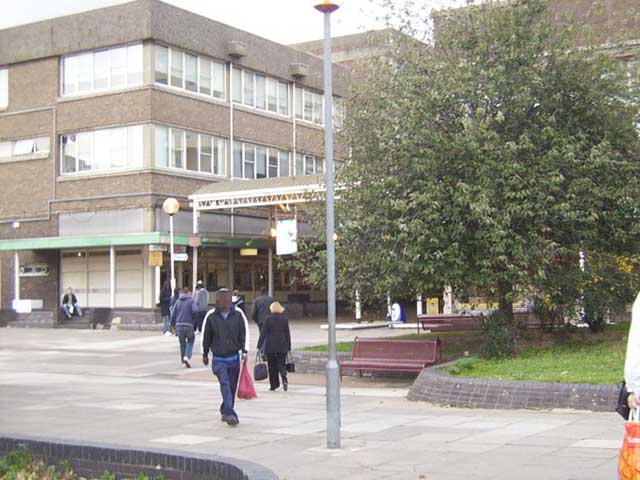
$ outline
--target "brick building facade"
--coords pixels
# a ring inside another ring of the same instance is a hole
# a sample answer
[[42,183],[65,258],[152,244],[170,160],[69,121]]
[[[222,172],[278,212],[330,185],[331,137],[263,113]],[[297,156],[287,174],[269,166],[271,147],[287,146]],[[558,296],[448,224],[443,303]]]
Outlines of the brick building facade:
[[[13,309],[13,299],[32,300],[30,307],[57,318],[62,293],[68,285],[74,287],[83,306],[116,309],[128,309],[154,317],[159,284],[168,274],[168,254],[158,268],[149,265],[149,251],[167,248],[169,220],[160,207],[169,195],[181,201],[181,211],[175,218],[177,247],[188,254],[199,247],[199,271],[209,290],[222,286],[238,286],[249,299],[265,280],[267,249],[272,246],[265,211],[212,212],[200,220],[202,235],[191,235],[191,214],[187,196],[211,182],[323,173],[322,58],[284,46],[155,0],[138,0],[125,4],[0,30],[0,179],[0,311],[7,316]],[[334,65],[334,109],[339,117],[339,98],[346,92],[347,72],[344,66]],[[275,283],[276,295],[285,299],[293,291],[284,272],[277,272]],[[178,263],[178,284],[192,286],[190,260]],[[238,249],[246,244],[259,248],[257,257],[240,257]]]

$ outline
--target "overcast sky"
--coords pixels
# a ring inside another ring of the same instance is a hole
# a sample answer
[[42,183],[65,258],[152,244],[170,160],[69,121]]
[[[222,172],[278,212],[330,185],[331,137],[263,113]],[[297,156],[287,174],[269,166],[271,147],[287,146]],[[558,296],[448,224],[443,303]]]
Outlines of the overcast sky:
[[[319,39],[323,37],[323,26],[320,14],[313,9],[314,0],[163,0],[163,1],[280,43],[287,44]],[[126,2],[130,0],[0,0],[2,4],[2,12],[0,16],[0,29],[12,26]],[[384,23],[376,18],[382,17],[384,13],[380,8],[373,5],[370,0],[337,0],[342,7],[332,15],[332,35],[339,36],[384,27]],[[463,5],[465,0],[415,0],[420,3],[436,8]]]

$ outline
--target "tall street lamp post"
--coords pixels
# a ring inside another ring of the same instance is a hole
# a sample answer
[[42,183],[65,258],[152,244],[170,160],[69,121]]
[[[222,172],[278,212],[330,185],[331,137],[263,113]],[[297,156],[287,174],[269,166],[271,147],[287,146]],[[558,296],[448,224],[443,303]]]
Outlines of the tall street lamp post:
[[328,361],[326,367],[327,431],[327,448],[332,449],[340,448],[340,387],[339,368],[336,351],[336,301],[334,215],[334,173],[333,154],[332,89],[331,41],[330,24],[330,15],[339,8],[338,4],[328,0],[324,0],[315,4],[315,8],[324,14],[324,110],[326,177],[326,232],[327,254],[327,297],[328,319]]
[[170,225],[169,223],[170,237],[170,254],[171,276],[171,285],[172,293],[176,287],[176,283],[174,263],[174,231],[173,216],[180,210],[180,205],[178,201],[174,198],[167,198],[163,203],[162,207],[164,212],[169,215]]

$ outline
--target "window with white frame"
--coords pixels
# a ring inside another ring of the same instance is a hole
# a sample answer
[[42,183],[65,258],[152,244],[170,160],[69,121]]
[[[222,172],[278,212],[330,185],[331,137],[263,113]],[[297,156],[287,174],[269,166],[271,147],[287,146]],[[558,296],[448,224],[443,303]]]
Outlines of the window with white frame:
[[311,155],[297,153],[295,163],[295,176],[306,175],[320,174],[324,173],[324,159]]
[[240,68],[234,67],[232,75],[233,102],[260,110],[264,110],[286,116],[289,116],[289,86],[288,82],[275,79],[264,75]]
[[333,123],[336,128],[339,129],[343,128],[344,124],[345,116],[345,106],[343,98],[334,96],[333,99]]
[[28,159],[37,156],[38,158],[46,156],[49,154],[50,146],[50,141],[49,137],[36,137],[38,138],[33,138],[10,141],[0,141],[0,161],[7,162],[20,160],[26,157]]
[[8,106],[8,101],[9,97],[8,90],[8,68],[0,68],[0,109],[6,109]]
[[222,138],[202,133],[155,125],[155,164],[159,167],[170,168],[221,176],[225,176],[225,157],[226,141]]
[[155,51],[154,74],[155,84],[167,85],[187,91],[223,100],[225,99],[225,65],[207,57],[186,52],[173,48],[157,44],[153,46]]
[[67,134],[60,136],[61,150],[61,171],[63,175],[85,172],[102,172],[106,171],[141,168],[143,161],[143,125],[131,126]]
[[296,118],[320,125],[323,125],[323,95],[315,92],[310,91],[301,87],[295,87],[295,110]]
[[119,46],[101,50],[70,55],[63,57],[61,62],[62,68],[62,95],[65,96],[112,90],[141,85],[143,77],[143,44],[133,44],[126,46]]
[[268,178],[283,176],[289,176],[289,169],[290,153],[285,150],[242,142],[234,142],[233,163],[233,173],[234,177],[247,179]]
[[[304,88],[296,86],[294,98],[295,108],[295,118],[320,125],[324,125],[324,95],[310,91]],[[332,110],[333,120],[335,128],[342,128],[344,121],[345,110],[344,105],[344,100],[340,97],[333,96]]]

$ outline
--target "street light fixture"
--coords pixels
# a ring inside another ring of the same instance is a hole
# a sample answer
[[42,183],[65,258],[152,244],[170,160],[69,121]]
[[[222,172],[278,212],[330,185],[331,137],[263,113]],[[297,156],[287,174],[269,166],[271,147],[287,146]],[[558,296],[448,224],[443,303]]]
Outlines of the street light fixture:
[[173,216],[180,210],[180,205],[177,199],[171,197],[166,199],[163,203],[162,208],[165,213],[169,215],[170,225],[170,254],[171,276],[171,285],[172,293],[176,287],[176,283],[174,263],[174,231]]
[[332,81],[331,46],[330,15],[340,7],[335,1],[324,0],[314,5],[315,9],[323,13],[324,17],[324,117],[325,139],[326,177],[326,231],[327,253],[327,290],[328,336],[328,359],[326,367],[327,429],[327,448],[332,449],[340,448],[340,380],[336,349],[336,295],[335,262],[334,213],[334,166],[333,162]]

